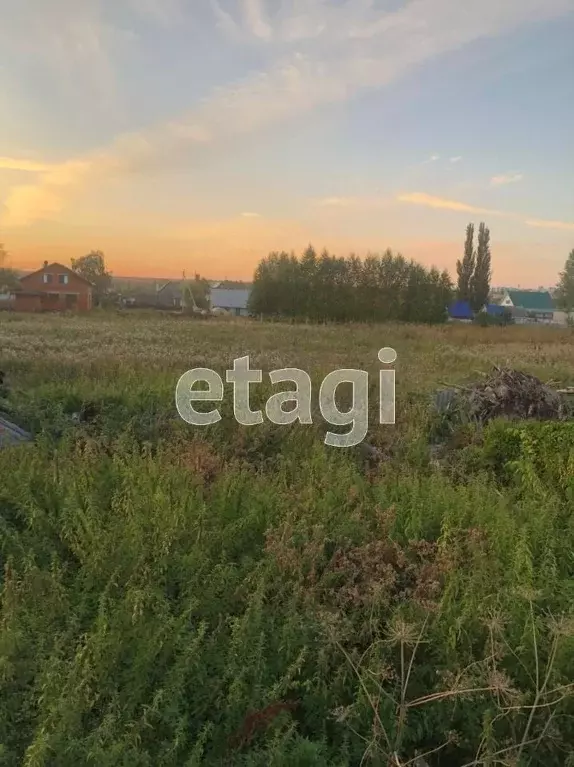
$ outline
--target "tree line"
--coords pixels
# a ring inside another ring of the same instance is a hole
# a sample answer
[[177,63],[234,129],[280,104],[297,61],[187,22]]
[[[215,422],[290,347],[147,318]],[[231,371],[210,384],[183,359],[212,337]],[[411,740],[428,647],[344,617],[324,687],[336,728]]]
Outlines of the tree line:
[[425,323],[438,323],[446,320],[448,307],[453,297],[453,285],[448,272],[426,267],[388,250],[382,255],[370,254],[363,260],[356,256],[338,257],[325,250],[319,256],[311,244],[300,257],[286,252],[274,252],[260,262],[255,272],[249,307],[253,314],[268,316],[282,316],[298,320],[343,322],[354,321],[374,322],[397,321]]
[[[476,313],[489,301],[491,269],[490,231],[484,222],[479,225],[476,250],[474,223],[467,225],[463,257],[456,262],[457,282],[455,287],[447,270],[425,267],[389,250],[380,255],[338,257],[324,250],[319,256],[311,244],[299,258],[292,253],[274,252],[260,261],[255,271],[249,307],[253,314],[316,321],[356,321],[377,322],[394,321],[436,323],[445,321],[448,315],[447,308],[455,298],[468,303]],[[105,305],[114,301],[111,272],[107,272],[104,253],[95,250],[78,259],[72,259],[71,268],[94,284],[94,304]],[[574,248],[567,259],[556,288],[555,297],[557,308],[567,312],[574,312]],[[196,274],[193,280],[187,280],[183,290],[185,306],[207,307],[208,282]],[[0,243],[0,293],[18,289],[19,283],[17,272],[8,266],[8,253]]]

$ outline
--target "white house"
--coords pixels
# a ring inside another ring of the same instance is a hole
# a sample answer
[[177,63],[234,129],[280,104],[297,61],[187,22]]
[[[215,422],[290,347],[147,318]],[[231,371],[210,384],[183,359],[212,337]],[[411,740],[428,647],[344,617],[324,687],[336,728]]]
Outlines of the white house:
[[521,290],[506,289],[500,305],[509,309],[517,323],[523,323],[538,322],[549,324],[553,322],[554,316],[554,303],[552,297],[548,291]]
[[569,313],[562,311],[554,311],[553,323],[562,326],[566,326],[574,322],[574,312]]

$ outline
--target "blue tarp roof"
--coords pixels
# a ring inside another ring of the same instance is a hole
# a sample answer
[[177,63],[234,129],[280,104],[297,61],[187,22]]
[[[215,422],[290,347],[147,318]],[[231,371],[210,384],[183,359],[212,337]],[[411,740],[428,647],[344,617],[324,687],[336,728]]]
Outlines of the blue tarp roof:
[[486,308],[487,313],[494,316],[502,316],[505,312],[505,307],[495,304],[488,304]]
[[457,301],[449,307],[449,314],[452,318],[461,319],[472,319],[474,315],[469,302],[465,301]]

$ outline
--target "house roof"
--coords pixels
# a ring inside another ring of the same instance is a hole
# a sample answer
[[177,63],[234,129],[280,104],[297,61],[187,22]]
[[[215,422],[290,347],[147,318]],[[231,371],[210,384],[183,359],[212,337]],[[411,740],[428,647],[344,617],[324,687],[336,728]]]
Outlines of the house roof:
[[247,309],[247,306],[250,293],[250,289],[240,289],[212,288],[210,297],[212,307],[226,309]]
[[459,319],[473,319],[473,312],[469,302],[467,301],[457,301],[449,307],[449,315],[454,318]]
[[93,283],[77,273],[70,268],[57,262],[53,262],[35,271],[20,277],[20,283],[24,282],[36,275],[44,272],[57,270],[61,272],[62,271],[75,276],[78,280],[82,281],[93,288]]
[[167,282],[157,289],[158,294],[167,289],[168,288],[173,288],[175,292],[181,292],[184,282],[183,280],[175,281],[172,280]]
[[241,289],[250,290],[253,284],[239,281],[227,280],[217,280],[209,282],[212,289]]
[[507,293],[513,304],[516,307],[531,311],[554,312],[554,306],[552,298],[548,291],[530,291],[508,290]]

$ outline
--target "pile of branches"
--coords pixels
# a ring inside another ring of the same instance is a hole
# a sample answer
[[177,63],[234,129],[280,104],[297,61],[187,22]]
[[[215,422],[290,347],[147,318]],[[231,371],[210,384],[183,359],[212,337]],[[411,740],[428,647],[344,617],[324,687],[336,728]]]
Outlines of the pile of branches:
[[475,386],[468,392],[468,411],[471,418],[483,422],[499,417],[511,417],[523,419],[562,420],[566,414],[566,403],[559,393],[548,385],[543,383],[533,375],[507,368],[496,368],[486,380]]
[[469,387],[459,387],[438,392],[435,401],[435,409],[444,414],[457,412],[466,416],[469,420],[484,423],[499,417],[526,419],[553,420],[563,420],[569,417],[570,411],[566,398],[559,391],[532,375],[509,368],[500,368],[495,366],[491,374],[482,381]]

